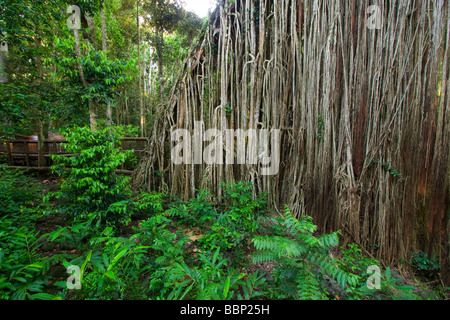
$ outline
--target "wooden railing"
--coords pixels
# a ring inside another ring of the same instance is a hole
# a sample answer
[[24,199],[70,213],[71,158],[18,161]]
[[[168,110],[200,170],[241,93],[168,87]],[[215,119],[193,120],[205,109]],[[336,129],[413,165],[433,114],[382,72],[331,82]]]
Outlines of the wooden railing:
[[[38,141],[32,140],[10,140],[9,143],[4,143],[0,144],[0,155],[6,155],[8,164],[10,166],[21,166],[30,167],[37,166],[38,154]],[[45,162],[47,167],[52,165],[51,155],[70,156],[74,156],[65,149],[64,145],[68,142],[64,140],[44,140],[43,145]],[[143,152],[146,147],[148,142],[148,138],[123,138],[121,141],[121,146],[122,150],[134,150],[135,154]]]

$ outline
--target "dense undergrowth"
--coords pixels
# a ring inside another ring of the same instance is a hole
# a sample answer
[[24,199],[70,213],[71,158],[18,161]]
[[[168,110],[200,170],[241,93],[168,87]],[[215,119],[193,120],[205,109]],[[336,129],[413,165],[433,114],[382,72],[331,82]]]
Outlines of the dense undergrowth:
[[[186,201],[164,194],[132,191],[127,178],[117,175],[115,169],[126,160],[128,155],[117,151],[117,136],[107,130],[94,133],[84,127],[69,132],[67,149],[77,155],[70,158],[55,158],[54,172],[60,175],[56,183],[49,185],[49,179],[38,179],[0,167],[0,299],[102,299],[151,300],[206,299],[222,300],[247,299],[441,299],[444,288],[436,286],[435,290],[408,285],[389,268],[381,271],[379,279],[375,279],[371,268],[380,266],[380,262],[364,255],[356,244],[340,247],[340,233],[317,235],[317,227],[310,216],[294,217],[288,207],[280,214],[268,209],[266,195],[253,196],[252,184],[241,182],[225,185],[222,202],[213,198],[207,190],[198,190],[196,198]],[[418,268],[432,272],[431,276],[438,274],[438,263],[431,262],[415,254],[412,258]],[[379,286],[371,289],[371,281]]]

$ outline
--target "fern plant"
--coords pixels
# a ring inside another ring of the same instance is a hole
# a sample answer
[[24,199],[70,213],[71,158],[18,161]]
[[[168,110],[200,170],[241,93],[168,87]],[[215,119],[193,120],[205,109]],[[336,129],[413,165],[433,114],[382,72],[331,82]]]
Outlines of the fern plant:
[[304,216],[299,219],[293,216],[287,206],[282,220],[278,222],[285,228],[286,236],[258,236],[253,239],[254,246],[258,250],[253,257],[254,263],[275,262],[276,268],[273,273],[276,284],[284,289],[284,293],[272,292],[272,298],[310,300],[327,299],[327,291],[321,287],[321,283],[323,279],[322,275],[327,274],[336,280],[344,289],[349,285],[355,286],[359,278],[355,275],[349,274],[340,268],[336,259],[331,257],[329,253],[330,248],[336,247],[339,243],[339,232],[315,236],[317,226],[313,224],[312,217]]

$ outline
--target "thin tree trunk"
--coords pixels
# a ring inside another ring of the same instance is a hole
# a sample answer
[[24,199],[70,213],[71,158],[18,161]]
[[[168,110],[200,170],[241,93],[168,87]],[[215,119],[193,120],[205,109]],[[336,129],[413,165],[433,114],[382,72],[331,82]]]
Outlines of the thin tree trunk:
[[163,103],[164,99],[164,90],[165,86],[164,75],[164,71],[163,52],[164,40],[163,35],[161,31],[157,31],[157,33],[158,43],[156,47],[157,53],[158,75],[158,77],[160,88],[160,103]]
[[136,10],[136,16],[138,35],[138,62],[139,84],[139,99],[140,121],[140,136],[144,138],[144,132],[145,118],[143,101],[142,92],[142,74],[141,69],[142,71],[141,52],[141,42],[140,23],[139,18],[140,20],[139,11],[139,0],[137,0]]
[[0,44],[0,83],[6,83],[8,80],[7,70],[8,54],[8,45],[6,41],[1,41]]
[[107,52],[107,36],[106,21],[105,12],[103,7],[101,10],[101,23],[102,41],[102,51]]
[[[106,55],[107,53],[107,37],[106,20],[104,8],[102,8],[101,11],[101,22],[102,42],[102,50]],[[106,110],[106,119],[107,125],[109,128],[112,124],[112,109],[110,101],[107,101]]]
[[[43,114],[41,110],[37,110],[37,126],[38,148],[38,167],[45,167],[46,165],[44,147],[44,139],[43,118]],[[42,60],[39,54],[36,58],[37,72],[38,76],[36,80],[36,84],[38,88],[41,83],[41,79],[43,78],[43,73]],[[39,29],[35,28],[35,34],[34,38],[35,42],[35,46],[38,53],[41,46],[41,43],[38,36],[38,30]]]
[[[75,45],[74,49],[77,57],[77,69],[84,88],[86,89],[90,86],[86,79],[84,75],[84,72],[81,63],[81,58],[80,41],[78,29],[75,28],[73,29],[75,41]],[[91,100],[88,101],[89,108],[90,126],[91,130],[96,131],[97,129],[97,103]]]

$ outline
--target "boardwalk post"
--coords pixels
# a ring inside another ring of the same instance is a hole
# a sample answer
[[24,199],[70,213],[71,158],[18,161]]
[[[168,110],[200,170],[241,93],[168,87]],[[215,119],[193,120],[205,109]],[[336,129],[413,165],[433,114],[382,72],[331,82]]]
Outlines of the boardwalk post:
[[29,151],[29,145],[27,141],[24,141],[25,149],[25,157],[26,165],[29,169],[30,166]]
[[[124,140],[123,138],[120,144],[122,153],[124,152],[124,147],[123,145],[125,141],[125,137]],[[124,164],[125,163],[122,163],[121,168],[123,170],[125,169]]]
[[12,166],[13,162],[13,160],[11,146],[9,138],[6,142],[7,154],[7,160],[8,166]]
[[[53,149],[53,153],[54,155],[58,155],[58,152],[57,145],[56,141],[53,141],[52,143]],[[51,158],[52,160],[51,156],[49,160],[49,165],[53,164],[52,163]]]

